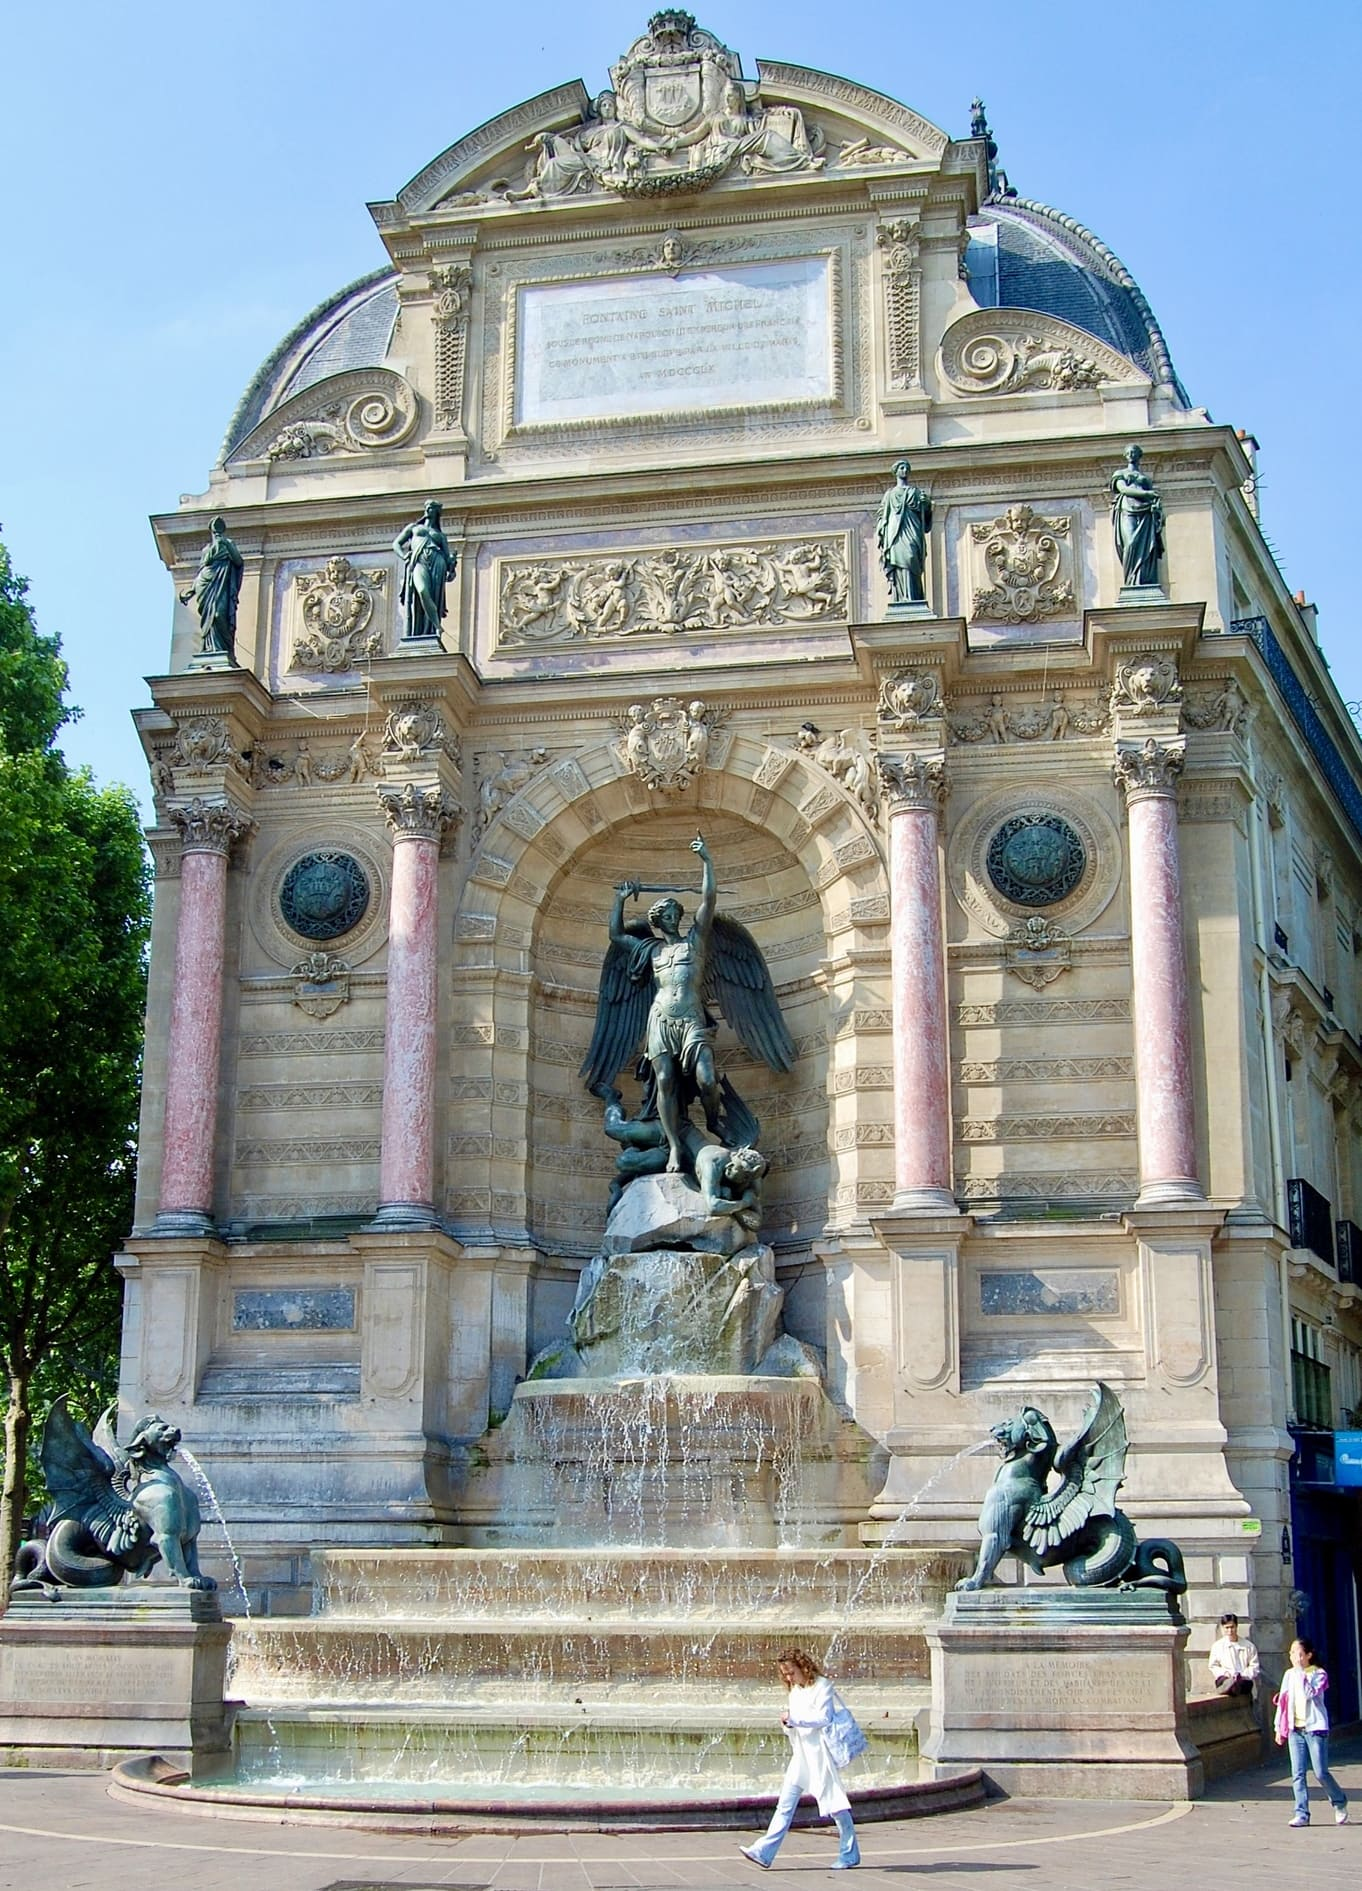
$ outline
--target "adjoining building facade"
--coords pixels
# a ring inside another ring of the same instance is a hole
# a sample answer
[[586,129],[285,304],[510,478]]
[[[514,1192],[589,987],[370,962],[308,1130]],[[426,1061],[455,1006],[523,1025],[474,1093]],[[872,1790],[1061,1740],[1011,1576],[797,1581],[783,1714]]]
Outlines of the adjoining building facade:
[[[486,1439],[535,1354],[556,1339],[603,1226],[615,1151],[579,1078],[616,882],[693,883],[697,826],[717,860],[721,897],[760,941],[799,1054],[789,1077],[771,1076],[721,1032],[720,1053],[759,1113],[788,1329],[822,1355],[829,1392],[863,1435],[879,1496],[844,1523],[845,1542],[970,1543],[987,1462],[957,1454],[1027,1401],[1075,1427],[1095,1378],[1116,1387],[1132,1425],[1129,1514],[1187,1551],[1197,1640],[1231,1607],[1274,1654],[1303,1610],[1356,1708],[1356,1502],[1333,1484],[1328,1435],[1358,1420],[1362,1195],[1362,749],[1319,652],[1312,612],[1288,593],[1260,530],[1245,439],[1189,404],[1150,306],[1113,253],[1068,216],[1007,191],[981,113],[960,141],[871,89],[798,66],[741,61],[685,13],[657,14],[595,100],[575,81],[514,107],[454,144],[373,215],[388,261],[305,319],[242,396],[206,493],[154,522],[178,594],[170,663],[138,720],[155,783],[157,891],[137,1220],[126,1250],[124,1404],[173,1417],[209,1469],[262,1609],[304,1608],[311,1546],[479,1541],[473,1491]],[[902,459],[930,507],[924,606],[891,606],[874,525]],[[1112,528],[1112,480],[1135,445],[1161,502],[1163,552],[1151,582],[1128,585]],[[239,557],[233,649],[207,652],[191,595],[215,518]],[[411,528],[425,522],[458,554],[441,626],[411,593]]]

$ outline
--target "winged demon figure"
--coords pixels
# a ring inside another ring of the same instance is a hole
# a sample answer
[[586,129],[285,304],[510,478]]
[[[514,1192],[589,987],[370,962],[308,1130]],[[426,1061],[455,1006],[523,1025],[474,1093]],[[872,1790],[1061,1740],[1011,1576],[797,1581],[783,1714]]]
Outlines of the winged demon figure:
[[[594,1033],[580,1072],[589,1090],[607,1102],[606,1132],[626,1147],[619,1168],[622,1179],[658,1170],[665,1144],[667,1173],[692,1173],[704,1139],[689,1117],[694,1102],[700,1101],[708,1131],[729,1149],[755,1145],[760,1124],[716,1066],[714,1044],[717,1026],[711,1004],[723,1013],[746,1049],[776,1072],[790,1072],[795,1062],[795,1047],[780,1012],[768,969],[756,941],[742,924],[717,912],[714,864],[702,836],[691,843],[702,864],[700,896],[692,927],[682,933],[684,910],[673,889],[626,881],[617,888],[610,923],[610,943],[602,969]],[[646,1086],[639,1117],[626,1118],[613,1078],[643,1052],[637,1071]],[[643,892],[665,893],[650,909],[647,922],[625,922],[625,902]]]
[[[1157,1587],[1176,1594],[1187,1588],[1181,1551],[1165,1538],[1138,1544],[1133,1523],[1117,1506],[1128,1445],[1123,1408],[1110,1387],[1098,1381],[1080,1432],[1061,1447],[1048,1418],[1032,1406],[990,1430],[1004,1457],[979,1515],[981,1546],[976,1569],[956,1587],[972,1591],[990,1583],[1003,1556],[1014,1554],[1038,1573],[1058,1565],[1073,1586]],[[1051,1472],[1059,1474],[1061,1483],[1050,1489]]]
[[182,1440],[179,1429],[153,1413],[139,1422],[126,1449],[118,1446],[107,1411],[92,1436],[59,1399],[49,1409],[40,1456],[53,1505],[46,1540],[21,1544],[16,1562],[15,1590],[46,1588],[94,1588],[115,1586],[129,1573],[145,1577],[160,1560],[182,1589],[212,1591],[217,1584],[199,1570],[196,1542],[202,1521],[196,1495],[168,1462]]

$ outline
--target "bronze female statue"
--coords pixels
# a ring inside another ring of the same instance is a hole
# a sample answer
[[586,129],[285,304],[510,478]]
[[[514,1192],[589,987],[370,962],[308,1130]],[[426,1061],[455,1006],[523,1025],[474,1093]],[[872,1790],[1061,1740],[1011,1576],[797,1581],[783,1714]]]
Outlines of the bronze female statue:
[[932,523],[931,499],[923,490],[909,483],[910,464],[905,458],[894,467],[895,483],[884,495],[877,518],[876,536],[884,571],[889,582],[892,605],[926,602],[924,579],[928,537]]
[[1156,587],[1159,582],[1159,562],[1164,550],[1164,511],[1152,479],[1141,471],[1142,449],[1136,444],[1126,449],[1125,464],[1113,474],[1110,482],[1113,526],[1116,548],[1122,564],[1123,587]]
[[425,505],[423,517],[405,527],[393,544],[404,564],[399,598],[405,613],[403,635],[405,639],[439,639],[446,612],[446,586],[457,570],[457,557],[440,525],[442,504],[433,499]]

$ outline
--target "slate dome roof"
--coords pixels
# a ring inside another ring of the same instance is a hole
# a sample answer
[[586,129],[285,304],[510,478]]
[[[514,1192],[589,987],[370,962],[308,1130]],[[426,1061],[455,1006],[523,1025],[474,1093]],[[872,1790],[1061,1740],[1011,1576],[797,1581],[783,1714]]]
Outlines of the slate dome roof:
[[389,349],[398,310],[397,272],[385,267],[348,285],[309,313],[270,354],[252,378],[229,423],[219,459],[224,461],[264,418],[284,401],[324,378],[358,368],[382,365]]
[[1022,197],[991,198],[969,222],[970,240],[965,259],[972,293],[981,306],[1017,307],[1051,314],[1090,334],[1132,360],[1156,384],[1166,388],[1185,405],[1191,404],[1175,373],[1164,336],[1144,294],[1123,264],[1090,230],[1052,207]]

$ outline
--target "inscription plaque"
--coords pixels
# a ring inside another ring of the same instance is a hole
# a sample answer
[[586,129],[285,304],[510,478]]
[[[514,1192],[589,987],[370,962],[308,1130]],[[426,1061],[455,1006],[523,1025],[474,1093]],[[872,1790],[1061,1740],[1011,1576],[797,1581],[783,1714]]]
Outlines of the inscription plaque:
[[521,287],[519,301],[515,422],[520,426],[655,413],[831,400],[834,386],[830,259],[806,258],[684,272]]
[[985,1315],[1066,1316],[1120,1315],[1120,1282],[1116,1270],[1062,1268],[1029,1270],[987,1271],[979,1276],[981,1312]]

